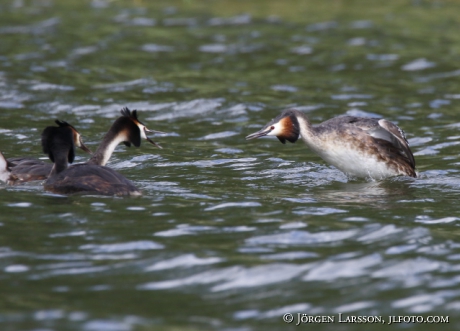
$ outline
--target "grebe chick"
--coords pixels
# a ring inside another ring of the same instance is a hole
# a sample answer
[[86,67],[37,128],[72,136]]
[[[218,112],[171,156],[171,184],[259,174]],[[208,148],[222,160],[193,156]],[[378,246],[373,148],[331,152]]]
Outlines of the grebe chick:
[[123,143],[129,147],[132,145],[140,147],[142,137],[155,146],[161,149],[162,147],[154,142],[148,137],[147,138],[146,133],[164,133],[162,132],[148,129],[137,117],[137,110],[131,111],[126,107],[121,110],[122,116],[117,119],[106,134],[96,151],[87,163],[87,164],[100,165],[105,166],[117,145]]
[[328,163],[336,167],[347,175],[353,177],[368,178],[376,180],[394,176],[403,175],[413,177],[417,177],[415,170],[415,161],[404,133],[397,125],[384,119],[367,118],[348,116],[342,116],[334,118],[313,126],[305,114],[293,109],[288,109],[271,121],[260,130],[247,136],[246,140],[267,136],[276,136],[283,144],[287,141],[294,143],[300,138],[305,142],[307,146]]
[[[30,157],[13,157],[5,160],[8,164],[8,176],[4,171],[1,180],[6,181],[8,185],[13,185],[36,180],[43,180],[47,178],[53,166],[53,164],[42,160]],[[81,148],[84,151],[91,154],[91,152],[84,144],[80,134],[73,126],[64,121],[55,120],[55,122],[59,127],[55,127],[51,126],[44,129],[46,130],[55,130],[68,131],[72,138],[74,146]],[[5,169],[2,164],[1,169]]]
[[[141,138],[145,139],[156,146],[161,147],[155,143],[146,136],[146,132],[159,132],[148,130],[137,118],[137,113],[135,109],[131,112],[128,108],[124,108],[121,112],[123,116],[117,119],[103,139],[101,144],[90,160],[86,163],[76,164],[69,167],[67,162],[65,156],[72,147],[72,142],[70,138],[58,134],[44,135],[42,141],[43,150],[50,158],[54,163],[53,169],[50,174],[44,185],[45,190],[55,193],[62,194],[85,194],[116,195],[120,196],[129,195],[140,195],[141,193],[133,184],[133,183],[120,174],[104,165],[110,157],[113,151],[118,144],[122,142],[129,146],[132,144],[136,146],[140,146]],[[66,138],[66,143],[56,142]],[[59,158],[55,157],[59,154]]]

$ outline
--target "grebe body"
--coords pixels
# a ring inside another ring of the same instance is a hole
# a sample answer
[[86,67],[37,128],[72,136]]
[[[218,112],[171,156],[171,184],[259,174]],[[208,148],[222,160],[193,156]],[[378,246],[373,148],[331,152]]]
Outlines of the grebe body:
[[7,182],[11,185],[37,180],[43,180],[47,178],[52,168],[52,163],[47,162],[37,159],[30,157],[13,157],[6,160],[10,162],[11,176]]
[[275,136],[284,144],[286,140],[294,143],[300,138],[305,142],[307,146],[328,163],[336,167],[350,177],[367,178],[378,180],[390,177],[402,175],[416,177],[415,166],[415,161],[403,131],[397,125],[384,119],[367,118],[348,116],[341,116],[326,121],[313,127],[305,114],[297,110],[289,109],[271,121],[260,130],[246,137],[247,140],[267,136]]
[[85,194],[108,195],[125,196],[130,195],[132,196],[141,195],[141,193],[132,182],[114,170],[108,167],[90,164],[75,164],[62,171],[51,176],[47,179],[44,185],[45,190],[53,193],[62,194]]

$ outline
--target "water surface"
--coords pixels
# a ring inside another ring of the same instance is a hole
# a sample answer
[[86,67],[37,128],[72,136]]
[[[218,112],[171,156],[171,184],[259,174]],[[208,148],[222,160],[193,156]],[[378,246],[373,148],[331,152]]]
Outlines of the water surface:
[[[57,118],[68,121],[79,129],[89,147],[94,149],[123,106],[138,110],[140,119],[150,128],[168,133],[151,137],[165,148],[160,150],[144,142],[140,148],[117,147],[109,165],[133,181],[144,193],[142,197],[57,196],[44,192],[40,182],[0,189],[0,330],[239,330],[286,330],[309,327],[283,323],[284,313],[304,313],[315,316],[362,315],[381,316],[388,321],[389,315],[449,316],[451,324],[434,326],[454,330],[460,315],[459,269],[460,247],[458,239],[460,181],[458,147],[460,140],[458,66],[458,7],[457,3],[403,2],[372,3],[336,1],[328,7],[321,1],[304,2],[250,1],[236,5],[233,1],[110,2],[112,1],[9,1],[0,5],[0,148],[6,156],[42,155],[39,143],[41,130]],[[351,180],[306,149],[302,143],[281,145],[276,139],[244,140],[286,107],[294,107],[308,114],[314,124],[342,114],[387,118],[405,129],[416,158],[419,178],[395,178],[379,182]],[[339,323],[314,325],[323,330],[390,329],[433,330],[433,324],[362,325]],[[79,152],[77,162],[85,161],[87,156]]]

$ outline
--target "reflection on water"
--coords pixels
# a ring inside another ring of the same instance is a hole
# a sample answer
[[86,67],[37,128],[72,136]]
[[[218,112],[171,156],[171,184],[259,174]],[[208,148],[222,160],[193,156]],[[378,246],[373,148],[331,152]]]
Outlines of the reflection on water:
[[[459,319],[460,298],[457,262],[460,258],[458,239],[459,141],[457,110],[459,95],[455,81],[460,74],[453,45],[457,44],[456,4],[388,1],[370,8],[359,3],[333,4],[316,1],[265,1],[262,7],[255,1],[235,2],[114,2],[102,0],[83,2],[71,0],[62,3],[45,1],[12,1],[0,4],[2,50],[0,57],[0,148],[7,157],[23,155],[40,156],[40,132],[57,118],[68,121],[78,128],[90,148],[95,148],[122,107],[138,109],[140,118],[150,128],[168,133],[152,137],[165,148],[161,150],[144,144],[139,148],[117,147],[109,165],[137,184],[144,193],[141,197],[60,196],[43,192],[40,181],[12,187],[0,185],[0,329],[5,330],[193,330],[281,330],[296,328],[281,321],[285,313],[373,315],[448,315],[452,321]],[[339,115],[385,117],[404,128],[416,158],[419,178],[394,178],[381,182],[350,179],[309,151],[301,142],[283,145],[276,139],[262,139],[254,145],[243,138],[290,106],[307,113],[314,124]],[[403,324],[403,328],[431,330],[431,324]],[[342,330],[355,330],[354,324],[340,324]],[[78,153],[75,162],[84,162],[88,156]],[[319,323],[316,328],[331,329]]]

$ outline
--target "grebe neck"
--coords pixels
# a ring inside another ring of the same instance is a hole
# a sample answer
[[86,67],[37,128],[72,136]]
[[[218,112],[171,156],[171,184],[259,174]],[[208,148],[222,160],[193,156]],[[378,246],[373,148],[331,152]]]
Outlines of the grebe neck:
[[66,154],[62,153],[58,153],[54,155],[54,164],[51,171],[49,175],[50,177],[54,175],[56,175],[65,170],[68,168],[68,157]]
[[110,130],[104,137],[101,143],[93,155],[87,163],[90,164],[100,165],[102,166],[106,165],[117,145],[122,142],[127,140],[126,136],[119,132],[115,133]]
[[315,128],[311,123],[307,116],[302,112],[298,111],[296,111],[296,115],[299,125],[300,136],[304,142],[310,145],[310,143],[314,140],[316,136],[316,132]]

